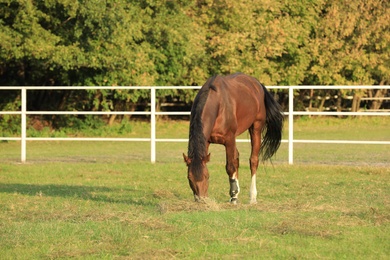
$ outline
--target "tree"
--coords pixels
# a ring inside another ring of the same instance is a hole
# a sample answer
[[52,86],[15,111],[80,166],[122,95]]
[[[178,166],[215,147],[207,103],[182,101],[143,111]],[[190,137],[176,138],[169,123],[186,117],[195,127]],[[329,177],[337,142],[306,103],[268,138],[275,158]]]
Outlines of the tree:
[[[17,85],[64,86],[81,85],[91,86],[168,85],[202,85],[210,75],[243,72],[254,76],[266,85],[319,85],[390,84],[390,39],[389,30],[390,10],[388,1],[380,0],[353,1],[319,0],[302,1],[284,0],[269,1],[259,0],[190,0],[178,1],[132,0],[126,1],[102,0],[51,0],[43,1],[21,0],[1,0],[0,8],[0,85]],[[29,97],[29,105],[41,110],[132,110],[134,104],[141,102],[149,95],[149,91],[91,90],[85,91],[34,91]],[[354,95],[354,109],[359,108],[361,97],[374,97],[379,100],[366,103],[367,107],[376,109],[381,106],[380,98],[390,93],[381,90],[357,92],[345,91],[338,93],[333,91],[317,92],[308,90],[296,94],[301,96],[332,95]],[[159,102],[176,98],[190,104],[195,95],[195,91],[161,90]],[[17,106],[19,96],[10,92],[2,92],[5,96],[0,97],[0,107]],[[112,122],[116,119],[113,115],[108,122]]]
[[[390,80],[390,34],[389,36],[390,3],[387,1],[369,0],[365,1],[354,1],[346,0],[342,1],[328,0],[322,10],[320,23],[317,28],[313,33],[309,50],[312,57],[311,65],[305,81],[315,85],[378,85],[389,84]],[[352,93],[348,91],[345,91],[340,94],[354,94],[354,99],[353,110],[356,111],[359,107],[360,97],[366,93],[361,91]],[[377,94],[383,95],[382,91],[368,94],[373,97]]]
[[293,1],[274,1],[250,0],[240,1],[225,0],[221,1],[197,1],[195,20],[207,31],[207,51],[210,56],[210,74],[226,74],[240,71],[254,76],[267,85],[281,85],[300,84],[304,78],[304,73],[310,62],[310,58],[306,50],[312,28],[316,23],[316,13],[319,7],[315,1],[307,5]]

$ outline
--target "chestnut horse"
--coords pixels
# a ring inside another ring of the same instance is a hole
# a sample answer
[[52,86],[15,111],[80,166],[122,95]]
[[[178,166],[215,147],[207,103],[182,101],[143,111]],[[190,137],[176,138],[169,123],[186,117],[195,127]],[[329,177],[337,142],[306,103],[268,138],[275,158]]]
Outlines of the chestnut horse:
[[238,179],[239,153],[236,147],[236,137],[248,129],[250,134],[251,142],[250,168],[251,172],[250,203],[256,203],[257,192],[256,185],[256,174],[260,156],[263,161],[271,158],[276,152],[280,145],[284,118],[280,106],[262,84],[256,79],[244,74],[238,73],[233,75],[223,76],[214,76],[208,79],[199,91],[194,101],[191,111],[188,150],[188,156],[183,154],[184,160],[188,168],[188,180],[194,195],[195,201],[208,196],[208,185],[209,175],[206,163],[211,159],[208,150],[210,143],[223,144],[226,150],[226,171],[229,177],[230,189],[230,202],[237,203],[238,195],[240,191]]

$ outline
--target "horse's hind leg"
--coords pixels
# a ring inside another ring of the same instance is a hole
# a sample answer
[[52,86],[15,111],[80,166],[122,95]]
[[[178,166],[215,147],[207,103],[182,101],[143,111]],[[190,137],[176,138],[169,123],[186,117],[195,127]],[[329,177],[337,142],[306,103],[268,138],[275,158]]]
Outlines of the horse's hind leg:
[[226,171],[229,177],[230,188],[230,192],[229,192],[231,199],[230,197],[230,202],[234,204],[236,204],[238,199],[238,195],[240,191],[239,183],[238,178],[239,158],[239,154],[234,141],[233,144],[229,145],[225,145],[226,151]]
[[256,179],[256,175],[259,162],[259,158],[261,143],[261,130],[263,126],[261,122],[255,122],[249,130],[251,138],[251,153],[249,162],[250,164],[251,176],[250,197],[250,203],[253,204],[257,203],[257,196]]

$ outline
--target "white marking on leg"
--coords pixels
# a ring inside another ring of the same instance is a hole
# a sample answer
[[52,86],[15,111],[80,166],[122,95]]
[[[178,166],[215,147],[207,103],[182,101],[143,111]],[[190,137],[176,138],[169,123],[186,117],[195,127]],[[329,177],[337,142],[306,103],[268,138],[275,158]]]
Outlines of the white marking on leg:
[[[231,180],[234,180],[233,184],[231,181],[231,184],[230,191],[237,192],[231,197],[230,201],[234,204],[238,203],[237,202],[239,192],[240,194],[240,189],[239,182],[237,176],[237,172],[233,173]],[[234,187],[235,186],[237,187]]]
[[236,191],[238,191],[231,197],[230,202],[234,204],[237,204],[238,200],[238,195],[240,192],[240,188],[238,179],[235,179],[235,185],[237,189]]
[[251,178],[250,195],[250,204],[256,204],[257,202],[257,196],[256,179],[256,174],[254,174],[254,176],[253,174]]
[[194,200],[195,202],[199,202],[200,201],[200,197],[199,196],[194,194]]
[[237,193],[235,197],[237,198],[237,197],[240,192],[240,190],[239,181],[237,177],[237,173],[236,171],[233,175],[233,179],[235,179],[237,187]]

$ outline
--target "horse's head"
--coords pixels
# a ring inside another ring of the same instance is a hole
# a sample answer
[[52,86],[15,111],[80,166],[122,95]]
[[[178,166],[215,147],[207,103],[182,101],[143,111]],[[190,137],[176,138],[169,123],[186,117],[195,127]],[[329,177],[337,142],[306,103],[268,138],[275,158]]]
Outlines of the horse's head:
[[194,195],[195,201],[199,201],[200,199],[208,196],[207,189],[208,191],[208,185],[209,175],[208,170],[206,164],[210,159],[210,154],[199,160],[195,160],[186,156],[184,153],[183,155],[184,160],[188,168],[188,177],[189,183]]

